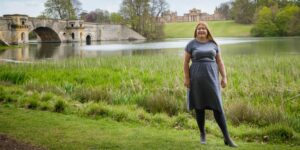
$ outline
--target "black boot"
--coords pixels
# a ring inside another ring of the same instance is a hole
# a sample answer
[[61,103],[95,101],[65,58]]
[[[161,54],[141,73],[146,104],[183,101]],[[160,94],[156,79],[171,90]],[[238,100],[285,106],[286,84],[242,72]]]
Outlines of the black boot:
[[237,145],[230,139],[226,140],[224,140],[224,144],[230,147],[238,147],[238,145]]
[[206,133],[201,133],[200,138],[200,143],[202,144],[206,144]]

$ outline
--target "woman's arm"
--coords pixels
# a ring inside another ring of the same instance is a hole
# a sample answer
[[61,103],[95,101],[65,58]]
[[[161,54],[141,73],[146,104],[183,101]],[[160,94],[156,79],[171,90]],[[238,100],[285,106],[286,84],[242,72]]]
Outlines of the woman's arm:
[[184,85],[186,88],[190,88],[190,79],[189,66],[190,58],[191,60],[191,55],[187,52],[185,52],[184,57],[184,63],[183,67],[184,71]]
[[221,56],[221,55],[220,51],[219,54],[218,52],[216,56],[216,60],[219,70],[219,71],[222,77],[221,82],[222,89],[223,88],[225,88],[227,84],[227,78],[225,66]]

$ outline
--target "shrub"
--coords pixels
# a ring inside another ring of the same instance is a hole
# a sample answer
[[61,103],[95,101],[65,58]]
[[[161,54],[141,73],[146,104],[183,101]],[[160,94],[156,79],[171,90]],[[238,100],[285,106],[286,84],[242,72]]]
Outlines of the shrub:
[[249,142],[254,141],[274,142],[278,143],[279,142],[285,142],[293,140],[295,136],[293,131],[292,128],[288,127],[288,125],[284,124],[272,124],[272,125],[262,128],[258,130],[254,130],[247,132],[247,131],[245,132],[241,135],[239,136],[241,137],[247,141]]
[[56,101],[54,105],[54,110],[52,111],[57,112],[63,112],[66,108],[67,105],[65,101],[61,99],[60,99],[56,100]]
[[56,86],[45,84],[47,85],[41,85],[40,83],[28,82],[30,83],[26,83],[24,86],[25,89],[28,90],[39,92],[39,93],[44,92],[49,92],[53,93],[57,95],[63,95],[66,93],[60,88],[59,88]]
[[129,120],[129,118],[125,110],[119,109],[114,109],[109,112],[109,116],[110,116],[115,120],[120,122],[121,121]]
[[137,116],[139,120],[143,120],[147,122],[150,122],[151,118],[151,117],[148,113],[143,110],[145,109],[139,109],[137,112]]
[[290,140],[294,137],[294,133],[292,129],[289,127],[285,125],[277,124],[266,128],[263,136],[269,136],[270,140],[279,141],[277,140],[282,141],[286,141]]
[[24,107],[30,109],[36,109],[39,105],[38,100],[36,99],[27,99],[26,101],[25,99],[25,103]]
[[52,105],[48,102],[40,102],[40,104],[38,108],[40,110],[45,110],[43,111],[52,110],[54,109],[53,106],[54,105]]
[[271,9],[267,7],[263,7],[259,12],[258,14],[258,18],[252,30],[251,29],[251,34],[255,36],[275,36],[277,35],[277,31],[278,29],[276,25],[273,21],[274,19]]
[[72,95],[73,98],[83,103],[91,101],[100,102],[98,101],[103,101],[107,102],[111,104],[112,103],[112,99],[109,93],[106,89],[105,89],[87,88],[79,88],[75,89]]
[[179,110],[180,107],[175,97],[174,96],[157,93],[155,95],[151,95],[147,97],[143,100],[139,100],[137,103],[138,105],[142,107],[147,111],[153,113],[157,113],[164,112],[171,116],[176,115]]
[[292,115],[287,118],[288,122],[288,123],[290,126],[291,127],[297,132],[300,132],[300,121],[299,116],[296,116],[300,114],[295,114],[293,115]]
[[3,90],[5,89],[1,87],[0,90],[0,102],[5,101],[5,100],[7,96],[7,94],[5,90]]
[[115,107],[110,107],[110,106],[104,103],[90,103],[92,104],[88,104],[88,105],[85,109],[85,114],[89,115],[90,116],[98,116],[109,117],[113,119],[114,120],[118,121],[122,121],[129,120],[128,112],[122,108],[118,107],[114,108]]
[[65,93],[69,94],[73,92],[74,90],[74,85],[70,83],[64,83],[62,86],[65,92]]
[[49,92],[45,93],[43,92],[40,97],[40,100],[45,102],[49,101],[54,98],[55,95],[51,93],[47,93]]
[[109,109],[101,104],[97,103],[91,103],[93,104],[89,104],[85,109],[85,114],[89,115],[90,116],[108,116],[109,110]]
[[234,125],[238,125],[241,123],[246,123],[259,126],[264,126],[276,123],[283,122],[284,120],[284,116],[282,112],[278,108],[271,106],[266,105],[254,106],[248,103],[242,102],[238,102],[227,106],[226,110],[227,116],[232,123]]
[[24,92],[21,90],[17,88],[9,88],[3,89],[5,88],[1,89],[0,90],[1,90],[0,93],[0,102],[2,101],[8,103],[17,102],[19,98],[19,97],[23,97],[24,96]]
[[173,127],[177,128],[178,129],[184,128],[188,128],[188,120],[189,116],[187,114],[183,114],[182,113],[178,114],[176,117],[175,115],[175,119],[173,123]]
[[152,117],[152,121],[153,123],[162,124],[166,123],[168,119],[169,119],[167,115],[162,113],[157,113],[153,116]]

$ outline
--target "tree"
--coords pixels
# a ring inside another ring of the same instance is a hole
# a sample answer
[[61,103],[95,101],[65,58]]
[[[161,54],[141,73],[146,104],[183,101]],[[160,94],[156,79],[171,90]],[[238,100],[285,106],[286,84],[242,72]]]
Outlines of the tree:
[[227,20],[232,18],[231,13],[231,2],[224,2],[226,3],[221,3],[220,6],[215,9],[215,11],[219,13],[220,15],[221,13],[226,20]]
[[278,29],[275,23],[274,22],[274,16],[271,9],[267,7],[264,7],[259,11],[257,20],[252,30],[251,31],[252,35],[257,36],[277,36],[278,34]]
[[81,4],[79,0],[48,0],[44,3],[45,9],[43,13],[50,18],[61,19],[77,19],[77,16],[80,12],[81,8]]
[[253,21],[256,5],[255,6],[255,1],[251,0],[236,0],[231,4],[233,5],[232,9],[232,13],[235,20],[238,23],[248,24],[253,23]]
[[148,17],[149,13],[149,0],[123,0],[121,7],[120,13],[122,14],[124,19],[131,25],[131,28],[136,31],[142,34],[143,34],[143,29],[146,18],[143,17]]
[[84,16],[84,20],[88,22],[103,23],[110,23],[110,15],[108,11],[107,10],[97,9],[88,13]]
[[151,0],[150,3],[150,9],[151,7],[150,12],[152,17],[153,15],[158,22],[159,17],[159,15],[160,17],[162,13],[166,11],[169,7],[168,3],[164,0]]
[[[290,23],[289,24],[288,29],[287,31],[288,35],[293,35],[291,36],[298,35],[299,37],[300,33],[300,12],[298,8],[298,11],[296,12],[295,13],[293,17],[295,18],[291,19]],[[299,8],[300,4],[298,7]]]
[[163,24],[160,23],[158,17],[162,14],[160,13],[164,12],[168,5],[165,1],[166,0],[123,0],[122,4],[121,5],[120,13],[125,21],[131,28],[144,36],[149,39],[153,39],[162,38],[163,34]]
[[35,18],[43,19],[47,19],[48,17],[44,12],[42,13]]
[[80,18],[80,15],[82,11],[82,3],[78,0],[73,0],[71,1],[75,12],[76,18]]
[[111,23],[116,24],[123,24],[123,20],[122,16],[118,13],[114,13],[116,12],[112,13],[111,12],[110,19]]
[[284,8],[276,15],[275,22],[279,30],[279,32],[278,30],[280,36],[295,35],[299,35],[300,30],[299,19],[300,8],[298,6],[294,5],[289,5]]

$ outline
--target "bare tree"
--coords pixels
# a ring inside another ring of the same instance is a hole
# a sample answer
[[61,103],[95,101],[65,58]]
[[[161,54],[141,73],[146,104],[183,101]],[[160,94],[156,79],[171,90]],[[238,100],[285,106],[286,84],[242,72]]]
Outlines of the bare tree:
[[107,10],[97,9],[95,10],[90,12],[85,15],[83,19],[88,22],[103,23],[110,23],[110,15],[108,11]]
[[150,3],[151,11],[151,16],[155,16],[155,18],[158,22],[159,17],[159,15],[160,17],[162,13],[166,11],[169,7],[168,3],[164,0],[151,0],[151,5]]
[[221,3],[219,7],[216,8],[216,10],[219,14],[223,15],[223,17],[227,20],[232,18],[231,15],[231,9],[232,5],[231,7],[231,2],[224,2],[226,3]]
[[82,3],[78,0],[73,0],[71,1],[75,12],[76,17],[79,18],[80,18],[80,14],[82,11]]
[[120,13],[125,21],[129,24],[132,29],[138,32],[149,39],[151,39],[162,38],[163,34],[163,26],[164,25],[159,22],[159,17],[163,11],[167,9],[168,5],[165,0],[123,0],[122,4],[121,5]]

